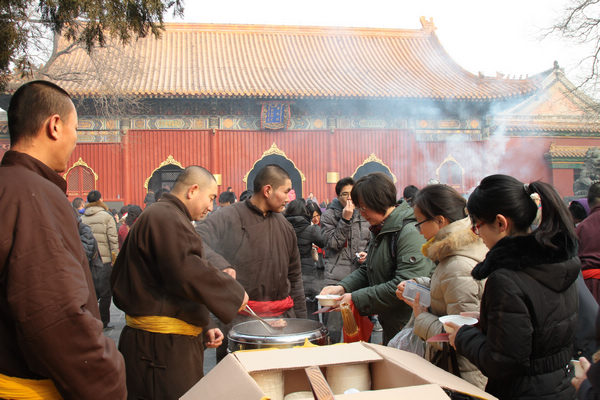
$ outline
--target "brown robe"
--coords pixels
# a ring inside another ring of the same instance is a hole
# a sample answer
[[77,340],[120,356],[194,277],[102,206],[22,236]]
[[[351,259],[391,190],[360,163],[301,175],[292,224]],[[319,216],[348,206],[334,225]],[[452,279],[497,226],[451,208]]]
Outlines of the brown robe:
[[[268,212],[266,216],[248,200],[219,209],[196,226],[196,230],[202,237],[206,245],[207,257],[219,269],[232,268],[236,269],[236,277],[248,293],[250,300],[263,301],[280,300],[290,296],[294,302],[294,307],[285,312],[281,317],[294,318],[306,318],[307,314],[302,278],[299,252],[295,233],[290,223],[279,213]],[[217,350],[217,359],[221,360],[227,353],[227,335],[232,326],[251,318],[238,315],[231,324],[220,326],[226,336],[222,345]]]
[[[111,278],[113,297],[116,305],[129,316],[163,316],[174,317],[207,330],[210,324],[209,311],[226,323],[232,320],[243,301],[244,288],[231,277],[214,267],[204,258],[201,238],[194,230],[188,210],[180,200],[171,194],[165,194],[159,202],[147,207],[131,228],[115,264]],[[119,348],[125,357],[127,373],[127,385],[130,399],[175,399],[180,397],[203,376],[203,334],[196,337],[173,334],[161,334],[125,327],[120,336]]]
[[300,259],[296,235],[292,226],[281,213],[268,212],[266,216],[248,200],[217,210],[196,226],[196,230],[211,250],[207,257],[214,265],[221,269],[230,267],[236,270],[236,277],[248,293],[250,300],[259,301],[281,300],[290,295],[294,301],[293,316],[306,319],[306,307],[302,280]]
[[87,258],[83,249],[74,212],[65,194],[66,183],[62,177],[38,160],[22,153],[10,151],[5,154],[0,167],[0,208],[2,215],[0,234],[0,373],[10,376],[32,379],[51,378],[64,399],[122,399],[126,397],[124,362],[112,340],[103,335],[96,297]]

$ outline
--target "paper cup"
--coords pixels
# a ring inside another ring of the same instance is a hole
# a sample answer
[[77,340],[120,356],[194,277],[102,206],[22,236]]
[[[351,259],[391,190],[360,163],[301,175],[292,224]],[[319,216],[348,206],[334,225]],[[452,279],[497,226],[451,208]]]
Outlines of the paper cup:
[[454,329],[447,322],[451,322],[459,326],[466,325],[474,325],[479,321],[474,318],[457,315],[447,315],[445,316],[439,317],[439,321],[444,325],[444,328],[447,333],[453,333]]
[[280,369],[280,371],[261,371],[249,373],[255,381],[262,390],[266,396],[272,400],[283,400],[284,396],[284,384],[283,373]]
[[340,295],[334,295],[330,294],[328,295],[319,295],[315,296],[316,298],[319,302],[322,307],[326,307],[327,306],[332,307],[337,305],[342,296]]

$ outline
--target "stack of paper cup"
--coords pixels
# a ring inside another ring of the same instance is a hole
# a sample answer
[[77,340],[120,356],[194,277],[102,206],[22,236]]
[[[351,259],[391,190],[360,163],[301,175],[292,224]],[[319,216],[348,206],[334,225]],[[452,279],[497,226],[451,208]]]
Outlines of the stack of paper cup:
[[326,371],[326,378],[334,394],[342,394],[348,389],[353,388],[362,391],[371,390],[371,382],[369,366],[366,362],[362,364],[338,365],[327,366]]
[[313,400],[314,398],[312,391],[302,391],[298,392],[294,392],[287,394],[284,398],[284,400]]
[[250,373],[250,374],[264,393],[266,397],[270,398],[272,400],[283,400],[284,396],[284,386],[283,371],[258,371]]

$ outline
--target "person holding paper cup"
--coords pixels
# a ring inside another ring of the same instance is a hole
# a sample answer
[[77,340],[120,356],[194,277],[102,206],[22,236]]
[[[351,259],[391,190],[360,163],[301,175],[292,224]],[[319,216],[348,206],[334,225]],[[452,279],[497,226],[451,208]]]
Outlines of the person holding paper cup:
[[[575,392],[568,367],[577,325],[578,296],[576,282],[581,267],[577,254],[577,240],[567,207],[552,185],[538,181],[527,184],[507,175],[494,175],[484,178],[469,198],[467,205],[474,233],[478,234],[489,249],[485,259],[474,268],[472,274],[475,279],[481,280],[487,278],[481,304],[479,326],[454,326],[455,332],[449,334],[450,344],[480,369],[489,378],[485,390],[500,399],[574,399]],[[540,224],[532,231],[531,227],[539,210],[541,214]],[[540,209],[533,198],[534,193],[541,199]]]
[[[474,280],[471,274],[473,267],[484,259],[487,249],[479,237],[472,232],[470,220],[466,212],[466,200],[450,186],[440,184],[428,185],[416,194],[414,201],[414,213],[417,220],[416,226],[427,241],[422,250],[424,255],[438,264],[431,277],[422,277],[413,279],[419,284],[430,288],[431,306],[427,309],[416,300],[421,298],[418,293],[414,301],[403,297],[406,281],[400,282],[395,295],[413,308],[414,324],[414,333],[424,341],[445,331],[438,317],[448,315],[455,315],[465,312],[479,311],[484,282]],[[426,344],[425,358],[444,369],[459,375],[464,379],[481,388],[485,387],[487,379],[475,366],[464,357],[457,357],[458,371],[453,371],[450,356],[450,350],[447,344],[436,342]]]
[[358,269],[335,285],[327,286],[321,291],[321,295],[330,294],[342,295],[340,303],[353,303],[361,316],[377,314],[383,329],[383,342],[387,344],[392,337],[407,323],[411,316],[411,308],[396,297],[395,292],[398,284],[402,281],[422,276],[430,276],[435,266],[430,260],[423,256],[420,250],[424,240],[415,227],[415,220],[413,210],[406,202],[396,203],[397,193],[393,182],[386,174],[376,172],[364,176],[358,180],[352,189],[351,197],[362,216],[370,225],[371,236],[365,262]]

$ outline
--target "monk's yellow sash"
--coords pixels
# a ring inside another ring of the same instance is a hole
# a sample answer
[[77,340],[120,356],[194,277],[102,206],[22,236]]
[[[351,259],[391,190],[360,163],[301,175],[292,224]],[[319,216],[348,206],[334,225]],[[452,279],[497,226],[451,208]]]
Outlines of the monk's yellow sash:
[[143,316],[133,317],[126,314],[126,325],[133,328],[143,330],[154,333],[169,334],[175,334],[193,336],[197,336],[201,334],[203,330],[202,327],[195,326],[177,318],[162,316]]
[[48,379],[41,380],[12,377],[6,375],[0,374],[0,398],[4,399],[25,400],[61,400],[62,397],[57,390],[52,380]]

